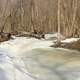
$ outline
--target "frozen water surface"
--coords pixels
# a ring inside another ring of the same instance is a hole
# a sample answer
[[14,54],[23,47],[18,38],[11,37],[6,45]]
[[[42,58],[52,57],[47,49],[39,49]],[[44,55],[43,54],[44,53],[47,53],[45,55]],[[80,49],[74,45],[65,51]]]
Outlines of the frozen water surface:
[[[0,80],[80,80],[80,52],[72,50],[58,48],[54,48],[48,47],[53,44],[53,41],[45,40],[42,39],[40,40],[33,38],[20,37],[16,37],[14,40],[10,40],[0,44]],[[70,40],[65,40],[67,43],[67,41],[70,42]]]

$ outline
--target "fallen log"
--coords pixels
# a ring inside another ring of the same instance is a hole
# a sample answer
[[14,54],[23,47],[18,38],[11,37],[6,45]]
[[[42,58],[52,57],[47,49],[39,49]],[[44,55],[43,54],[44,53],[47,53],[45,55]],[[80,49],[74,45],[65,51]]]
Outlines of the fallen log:
[[17,36],[16,34],[16,37],[33,37],[38,39],[45,38],[44,34],[40,34],[36,33],[36,34],[33,32],[19,32]]

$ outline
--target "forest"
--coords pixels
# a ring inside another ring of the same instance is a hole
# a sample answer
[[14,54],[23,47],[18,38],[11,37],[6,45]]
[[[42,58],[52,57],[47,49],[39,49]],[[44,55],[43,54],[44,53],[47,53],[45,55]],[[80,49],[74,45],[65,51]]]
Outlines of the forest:
[[80,0],[0,0],[0,80],[80,80]]
[[63,36],[68,37],[80,37],[80,0],[0,0],[0,32],[8,33],[25,32],[34,32],[35,29],[39,34],[39,32],[50,33],[52,32],[53,33],[57,32],[62,34]]

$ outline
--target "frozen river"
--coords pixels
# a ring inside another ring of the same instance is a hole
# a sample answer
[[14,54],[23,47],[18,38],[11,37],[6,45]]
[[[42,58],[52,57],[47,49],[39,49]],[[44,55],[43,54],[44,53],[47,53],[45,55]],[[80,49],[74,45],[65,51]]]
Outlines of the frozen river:
[[16,38],[13,40],[8,41],[1,44],[0,45],[0,80],[80,80],[80,52],[76,51],[68,50],[66,49],[54,48],[48,47],[53,44],[53,41],[41,40],[36,39],[32,38],[27,38],[23,37],[25,38],[19,37],[21,38]]

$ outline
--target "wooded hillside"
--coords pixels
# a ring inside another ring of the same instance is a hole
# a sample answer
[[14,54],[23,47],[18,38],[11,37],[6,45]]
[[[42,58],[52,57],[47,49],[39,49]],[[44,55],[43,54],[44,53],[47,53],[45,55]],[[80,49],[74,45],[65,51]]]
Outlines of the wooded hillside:
[[38,32],[42,31],[46,33],[49,32],[59,32],[63,34],[64,36],[69,37],[80,37],[80,0],[0,0],[0,30],[4,32],[8,32],[25,31],[30,31],[30,32],[34,31],[35,28]]

